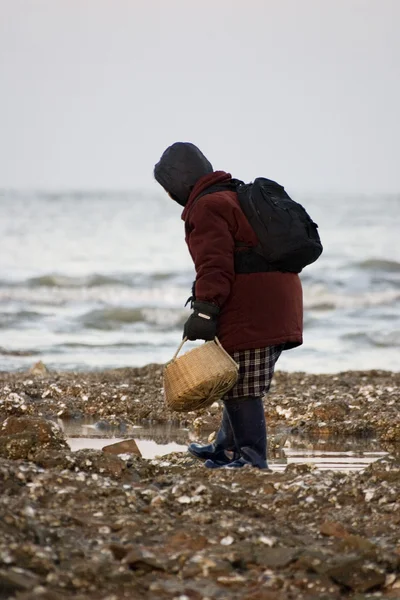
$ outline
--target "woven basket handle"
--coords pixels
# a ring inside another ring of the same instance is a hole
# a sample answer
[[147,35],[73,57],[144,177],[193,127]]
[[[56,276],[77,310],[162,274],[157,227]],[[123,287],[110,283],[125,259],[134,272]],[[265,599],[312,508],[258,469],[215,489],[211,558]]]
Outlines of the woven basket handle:
[[171,361],[171,362],[175,360],[176,360],[177,357],[184,344],[188,341],[188,338],[186,337],[184,337],[176,352],[173,357]]
[[239,369],[239,365],[236,362],[224,348],[217,337],[215,337],[214,341],[223,351],[230,360],[235,366],[238,370]]
[[[235,366],[238,370],[239,366],[238,365],[230,355],[225,350],[217,337],[216,338],[215,336],[214,341],[223,351],[230,360]],[[188,337],[184,337],[175,354],[173,357],[171,362],[175,360],[177,360],[176,359],[184,344],[188,341]]]

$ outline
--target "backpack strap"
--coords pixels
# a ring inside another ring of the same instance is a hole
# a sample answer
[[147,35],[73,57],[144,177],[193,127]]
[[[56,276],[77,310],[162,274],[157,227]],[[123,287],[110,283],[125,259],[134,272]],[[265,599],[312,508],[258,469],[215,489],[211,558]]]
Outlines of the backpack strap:
[[[235,240],[234,268],[236,274],[254,273],[261,272],[269,272],[277,269],[268,264],[264,257],[260,253],[259,247],[249,247],[247,243],[241,242]],[[243,181],[236,179],[232,179],[231,181],[211,186],[202,191],[194,200],[186,219],[185,224],[186,233],[190,233],[188,222],[190,214],[194,206],[203,196],[214,193],[224,191],[233,191],[237,193],[241,187],[245,185]],[[186,305],[195,299],[194,289],[195,281],[192,290],[192,296],[187,299]]]
[[185,228],[187,233],[189,232],[189,228],[188,224],[189,218],[193,208],[200,198],[206,195],[218,192],[225,191],[232,191],[236,192],[239,185],[243,184],[243,182],[237,179],[232,179],[228,182],[214,185],[207,188],[200,193],[193,201],[187,216],[185,223]]

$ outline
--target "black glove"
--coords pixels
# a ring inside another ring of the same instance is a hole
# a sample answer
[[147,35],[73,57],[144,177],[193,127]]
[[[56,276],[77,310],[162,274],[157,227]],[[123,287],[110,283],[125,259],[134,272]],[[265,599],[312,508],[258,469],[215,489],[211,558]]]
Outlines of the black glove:
[[193,301],[192,304],[193,311],[189,318],[184,325],[184,332],[183,337],[186,337],[192,341],[199,339],[207,341],[213,340],[215,338],[217,329],[217,318],[220,311],[219,307],[216,305],[211,303],[198,301]]
[[192,294],[187,300],[184,306],[186,307],[186,306],[190,303],[191,308],[193,308],[193,302],[196,301],[195,289],[196,281],[194,281],[192,285],[192,290],[191,288]]

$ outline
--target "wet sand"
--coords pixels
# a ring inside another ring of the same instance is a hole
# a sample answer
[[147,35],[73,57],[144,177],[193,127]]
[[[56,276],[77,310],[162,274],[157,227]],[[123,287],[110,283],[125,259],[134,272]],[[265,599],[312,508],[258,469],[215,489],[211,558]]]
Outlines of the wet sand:
[[195,414],[171,413],[164,407],[160,366],[151,365],[142,369],[121,369],[88,374],[50,373],[40,366],[30,373],[0,373],[0,598],[40,599],[117,600],[124,598],[283,600],[321,598],[400,598],[400,419],[399,414],[400,374],[378,371],[317,375],[277,373],[273,387],[265,403],[268,424],[281,433],[290,432],[320,437],[325,435],[346,436],[375,437],[389,454],[360,472],[348,473],[319,470],[308,464],[289,464],[283,472],[264,472],[253,469],[209,471],[183,452],[148,461],[132,454],[117,456],[97,450],[69,451],[62,431],[48,420],[90,418],[123,431],[136,423],[184,425],[202,440],[218,425],[221,408],[217,405]]

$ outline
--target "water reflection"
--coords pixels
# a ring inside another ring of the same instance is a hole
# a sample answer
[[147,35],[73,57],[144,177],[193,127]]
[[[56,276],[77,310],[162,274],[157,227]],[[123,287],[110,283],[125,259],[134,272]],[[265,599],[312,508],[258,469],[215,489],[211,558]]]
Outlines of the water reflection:
[[[269,431],[269,452],[268,461],[271,469],[275,471],[283,471],[289,463],[312,464],[321,470],[334,470],[343,472],[352,471],[358,471],[387,454],[376,439],[336,438],[321,438],[315,439]],[[104,422],[88,420],[72,421],[60,421],[70,447],[74,451],[85,448],[100,449],[107,445],[128,439],[135,439],[143,457],[149,459],[175,452],[186,452],[187,443],[194,440],[207,442],[207,435],[197,435],[187,429],[171,424],[145,426],[113,427]]]

